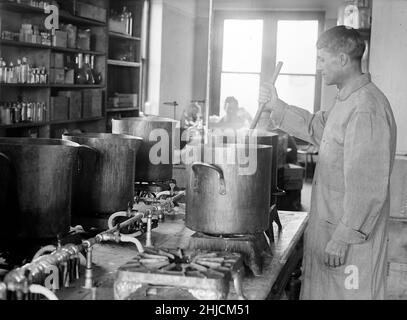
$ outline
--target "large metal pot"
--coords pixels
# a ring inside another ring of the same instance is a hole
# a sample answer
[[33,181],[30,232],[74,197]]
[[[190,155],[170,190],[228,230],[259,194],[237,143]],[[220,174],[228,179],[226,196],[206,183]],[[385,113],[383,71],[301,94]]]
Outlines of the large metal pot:
[[10,187],[11,167],[11,162],[9,158],[5,155],[1,153],[0,154],[0,212],[6,212],[7,204],[9,196]]
[[272,146],[271,176],[271,192],[273,195],[277,195],[281,193],[278,187],[277,183],[278,155],[279,135],[265,130],[257,129],[242,129],[238,130],[228,129],[215,129],[210,131],[209,138],[210,136],[209,142],[215,145],[224,144],[234,144],[238,143],[251,144],[267,145]]
[[129,201],[132,201],[134,196],[134,172],[135,168],[136,154],[142,142],[142,138],[128,135],[101,133],[81,133],[79,134],[65,134],[62,136],[64,140],[69,140],[88,147],[81,149],[80,166],[79,171],[75,172],[74,176],[74,180],[72,212],[74,216],[105,216],[121,210],[125,210]]
[[172,155],[174,148],[175,125],[179,122],[172,119],[155,116],[147,116],[145,117],[134,117],[118,119],[112,119],[112,132],[118,134],[127,134],[142,137],[143,141],[137,155],[135,180],[142,182],[166,181],[172,179]]
[[[231,144],[220,147],[215,147],[208,145],[194,147],[187,145],[187,152],[201,148],[201,155],[206,162],[195,161],[191,164],[187,164],[187,172],[188,176],[186,210],[186,226],[196,231],[217,235],[246,234],[256,233],[265,231],[269,225],[269,210],[271,179],[271,172],[272,146],[261,145]],[[243,164],[248,154],[249,164]],[[250,166],[254,170],[246,170]]]
[[72,173],[74,166],[77,162],[78,144],[68,141],[53,139],[23,138],[0,138],[0,152],[4,153],[10,160],[11,166],[11,194],[5,214],[9,219],[0,232],[1,236],[10,236],[9,231],[13,231],[11,237],[36,239],[43,238],[53,238],[69,231],[71,219],[71,197]]

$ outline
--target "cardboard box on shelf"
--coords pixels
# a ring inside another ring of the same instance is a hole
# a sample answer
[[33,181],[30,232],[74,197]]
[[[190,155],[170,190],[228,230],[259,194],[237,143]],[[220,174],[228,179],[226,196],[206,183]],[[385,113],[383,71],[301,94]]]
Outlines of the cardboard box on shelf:
[[68,108],[69,112],[69,120],[74,120],[81,119],[82,117],[82,92],[77,90],[74,90],[70,91],[59,91],[57,95],[65,97],[69,99]]
[[138,105],[138,94],[126,94],[116,93],[115,96],[116,97],[118,98],[118,106],[121,107],[137,107]]
[[53,52],[51,55],[50,67],[59,69],[64,68],[64,54],[62,53],[57,53]]
[[99,117],[102,116],[102,99],[103,93],[101,89],[86,89],[82,91],[83,97],[82,101],[83,111],[82,116],[83,114],[83,118]]
[[53,37],[52,38],[52,45],[56,47],[61,47],[66,48],[67,46],[67,31],[55,30],[55,33]]
[[110,17],[109,22],[109,31],[122,34],[127,34],[126,31],[126,26],[125,21],[121,21],[112,19]]
[[64,84],[65,82],[65,70],[63,69],[51,68],[49,78],[50,76],[50,83],[53,84]]
[[68,105],[69,99],[66,97],[61,96],[58,96],[54,97],[50,97],[50,119],[51,121],[62,120],[68,120]]
[[91,44],[91,31],[88,29],[78,29],[77,32],[77,42],[76,44],[78,49],[85,50],[90,50]]
[[74,69],[67,69],[65,72],[65,84],[74,84]]
[[102,22],[106,22],[106,9],[96,6],[89,4],[83,2],[77,1],[76,6],[76,15],[81,17],[98,21]]

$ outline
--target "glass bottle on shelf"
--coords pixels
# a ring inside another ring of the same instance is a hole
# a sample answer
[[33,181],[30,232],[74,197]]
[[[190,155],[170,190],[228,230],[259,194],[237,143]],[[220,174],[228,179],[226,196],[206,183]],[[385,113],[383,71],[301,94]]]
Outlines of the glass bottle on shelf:
[[92,55],[90,57],[90,65],[93,77],[95,81],[95,84],[101,84],[102,82],[102,74],[95,69],[95,57],[96,56]]
[[27,62],[27,58],[25,57],[22,58],[21,71],[21,77],[22,83],[28,83],[29,71],[29,67]]
[[128,34],[128,35],[132,36],[133,34],[132,29],[133,31],[133,19],[132,14],[129,10],[128,17],[129,21]]
[[75,77],[75,84],[87,84],[89,79],[88,80],[88,75],[86,71],[83,66],[83,55],[82,53],[78,53],[76,57]]
[[17,59],[17,66],[16,64],[15,69],[16,79],[17,83],[21,83],[22,82],[21,79],[21,59]]
[[0,83],[3,83],[3,72],[4,74],[3,67],[3,59],[4,58],[0,57]]
[[6,82],[9,83],[14,83],[14,66],[12,62],[11,61],[7,70],[7,78]]
[[2,80],[3,83],[7,83],[8,71],[7,65],[5,61],[3,61],[2,64],[3,71]]
[[92,85],[95,84],[95,80],[93,76],[92,69],[91,70],[90,56],[89,54],[85,54],[84,57],[84,63],[83,67],[87,75],[87,79],[88,79],[87,83]]

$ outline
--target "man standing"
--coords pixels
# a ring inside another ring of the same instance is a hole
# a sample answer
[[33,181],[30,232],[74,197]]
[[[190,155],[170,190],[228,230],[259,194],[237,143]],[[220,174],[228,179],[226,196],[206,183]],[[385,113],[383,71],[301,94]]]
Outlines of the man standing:
[[266,112],[271,112],[270,119],[274,125],[290,134],[319,146],[319,158],[314,177],[309,222],[305,235],[303,267],[304,267],[304,279],[301,291],[301,299],[383,299],[384,295],[387,271],[387,222],[389,214],[389,181],[395,155],[396,139],[396,125],[389,102],[382,92],[371,81],[369,74],[361,74],[361,59],[366,46],[356,30],[342,26],[337,26],[323,33],[317,42],[318,56],[317,68],[321,72],[326,85],[336,85],[338,89],[335,105],[328,111],[320,111],[314,114],[297,107],[288,105],[278,98],[275,86],[265,83],[260,89],[260,103],[266,103]]

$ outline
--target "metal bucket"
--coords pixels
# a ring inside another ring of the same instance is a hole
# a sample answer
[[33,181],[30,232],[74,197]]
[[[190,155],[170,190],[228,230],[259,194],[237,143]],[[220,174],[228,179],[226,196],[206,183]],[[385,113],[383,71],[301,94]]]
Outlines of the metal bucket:
[[[220,147],[214,147],[210,145],[198,146],[187,146],[187,153],[201,148],[203,154],[197,156],[198,159],[202,155],[205,161],[195,161],[187,165],[188,179],[186,199],[186,226],[196,231],[217,235],[250,234],[262,232],[269,228],[269,211],[271,180],[271,171],[272,147],[264,145],[251,146],[244,144],[231,144]],[[246,170],[252,164],[246,165],[244,159],[247,155],[254,155],[248,157],[249,161],[255,161],[253,170]]]
[[65,134],[62,136],[64,140],[69,140],[88,147],[80,150],[80,159],[79,170],[74,173],[74,180],[72,212],[74,216],[85,216],[89,217],[102,216],[106,216],[118,211],[125,210],[129,201],[133,201],[134,193],[134,172],[137,152],[142,142],[142,138],[127,135],[104,133],[83,133],[79,134]]
[[72,172],[77,159],[79,145],[73,142],[56,139],[26,138],[0,138],[0,151],[7,156],[10,161],[11,175],[11,195],[6,209],[7,223],[1,228],[0,235],[5,237],[10,236],[17,238],[30,238],[34,239],[45,238],[54,238],[69,231],[71,219],[71,198]]
[[174,148],[175,125],[179,122],[172,119],[155,116],[149,116],[145,117],[134,117],[118,119],[112,119],[112,132],[118,134],[127,134],[144,138],[137,156],[135,179],[137,181],[144,182],[166,181],[172,179],[172,165],[173,167],[172,155]]

